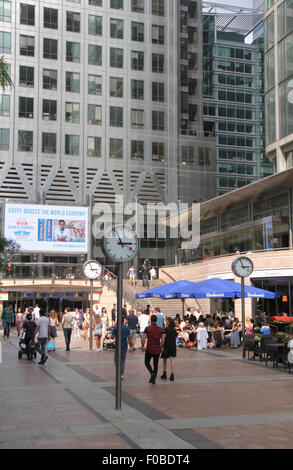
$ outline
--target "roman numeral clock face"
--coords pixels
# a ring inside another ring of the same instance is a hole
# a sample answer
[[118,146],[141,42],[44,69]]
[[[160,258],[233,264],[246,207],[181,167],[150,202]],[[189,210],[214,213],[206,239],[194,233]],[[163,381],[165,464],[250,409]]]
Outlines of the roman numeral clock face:
[[112,227],[104,236],[103,247],[105,252],[107,256],[115,262],[125,262],[129,261],[135,257],[138,252],[139,248],[139,240],[136,233],[132,229],[130,226],[124,225],[117,225]]

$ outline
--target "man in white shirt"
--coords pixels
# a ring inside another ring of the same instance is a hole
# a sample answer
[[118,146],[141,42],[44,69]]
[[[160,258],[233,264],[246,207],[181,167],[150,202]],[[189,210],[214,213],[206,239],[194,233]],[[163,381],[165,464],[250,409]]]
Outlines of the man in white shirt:
[[149,316],[144,313],[143,311],[139,311],[138,314],[138,324],[140,328],[140,338],[142,339],[145,329],[150,323],[150,321]]
[[65,228],[65,221],[63,220],[59,220],[59,227],[55,230],[54,235],[54,241],[65,242],[69,242],[71,239],[71,234],[69,229]]
[[94,315],[101,315],[101,310],[99,304],[94,304],[93,307],[93,311]]
[[195,310],[194,314],[197,320],[199,320],[199,318],[202,314],[199,308]]
[[35,306],[33,310],[33,316],[35,317],[33,317],[35,320],[36,322],[40,317],[40,309],[38,305],[39,304],[35,304]]

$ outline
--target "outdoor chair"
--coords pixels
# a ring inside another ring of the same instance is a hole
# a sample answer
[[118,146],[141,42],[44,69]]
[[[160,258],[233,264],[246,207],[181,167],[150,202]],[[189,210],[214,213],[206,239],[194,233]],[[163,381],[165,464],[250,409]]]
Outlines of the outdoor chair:
[[256,341],[255,340],[254,335],[245,335],[244,338],[243,357],[244,360],[246,356],[246,351],[247,353],[247,359],[250,360],[251,360],[250,356],[250,352],[253,352],[253,355],[252,360],[255,360],[255,356],[259,356],[259,352],[260,350],[258,345]]
[[269,361],[273,361],[273,368],[278,362],[278,351],[274,348],[272,348],[268,345],[276,342],[273,338],[272,336],[268,335],[262,337],[260,345],[260,360],[264,360],[266,363],[266,367],[268,362]]

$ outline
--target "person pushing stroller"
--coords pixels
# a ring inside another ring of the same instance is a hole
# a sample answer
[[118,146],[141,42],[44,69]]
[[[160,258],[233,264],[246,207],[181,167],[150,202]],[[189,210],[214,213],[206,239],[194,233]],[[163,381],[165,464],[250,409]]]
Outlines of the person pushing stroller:
[[29,313],[26,316],[26,318],[23,325],[23,330],[25,334],[25,338],[26,350],[27,358],[30,359],[32,358],[32,349],[30,345],[30,344],[34,338],[35,334],[35,331],[37,326],[35,322],[32,318],[32,309],[29,309]]

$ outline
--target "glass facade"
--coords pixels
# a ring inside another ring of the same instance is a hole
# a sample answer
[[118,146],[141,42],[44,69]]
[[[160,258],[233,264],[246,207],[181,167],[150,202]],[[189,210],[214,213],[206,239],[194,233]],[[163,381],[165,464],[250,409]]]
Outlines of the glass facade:
[[242,35],[228,32],[216,31],[214,18],[210,16],[203,16],[204,30],[204,78],[203,83],[204,105],[204,127],[206,131],[214,132],[216,137],[217,181],[216,180],[217,195],[221,195],[227,192],[244,186],[272,173],[272,166],[267,160],[264,154],[264,116],[263,39],[259,38],[252,44],[246,44]]

